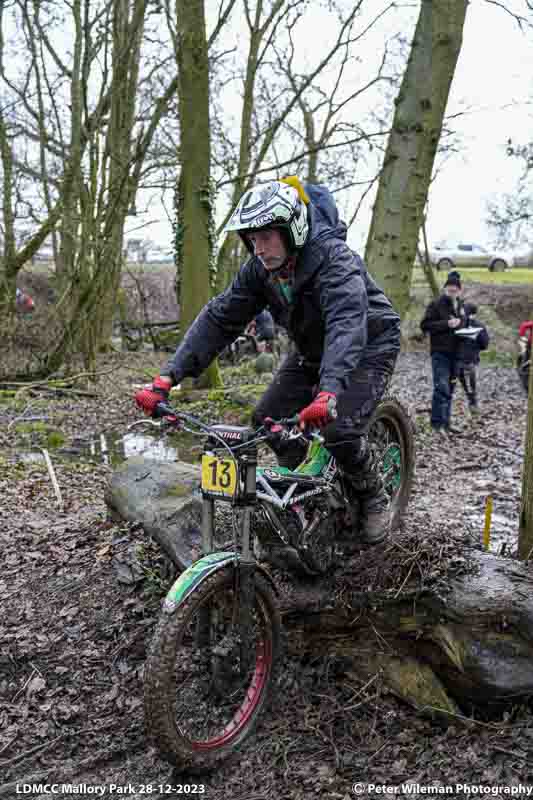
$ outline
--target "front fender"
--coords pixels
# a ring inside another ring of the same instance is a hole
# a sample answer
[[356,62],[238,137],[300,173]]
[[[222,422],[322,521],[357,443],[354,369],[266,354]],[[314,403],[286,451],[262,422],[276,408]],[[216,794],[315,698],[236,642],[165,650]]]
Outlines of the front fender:
[[[209,554],[200,558],[179,575],[167,594],[163,604],[163,612],[168,614],[174,613],[190,594],[204,581],[212,574],[224,568],[229,564],[234,562],[236,557],[234,552],[223,551]],[[263,567],[256,563],[256,568],[269,582],[276,595],[278,590],[269,572]],[[241,562],[241,556],[237,554],[237,560]]]

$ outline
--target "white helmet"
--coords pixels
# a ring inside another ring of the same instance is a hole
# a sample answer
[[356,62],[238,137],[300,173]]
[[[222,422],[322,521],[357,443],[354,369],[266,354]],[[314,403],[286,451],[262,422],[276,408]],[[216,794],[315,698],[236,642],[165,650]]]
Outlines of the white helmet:
[[249,231],[264,228],[277,228],[286,232],[290,250],[300,249],[305,245],[309,228],[305,203],[301,198],[301,193],[293,186],[281,181],[270,181],[256,185],[246,192],[241,198],[224,230],[226,232],[237,231],[246,245],[250,249],[249,243],[245,234]]

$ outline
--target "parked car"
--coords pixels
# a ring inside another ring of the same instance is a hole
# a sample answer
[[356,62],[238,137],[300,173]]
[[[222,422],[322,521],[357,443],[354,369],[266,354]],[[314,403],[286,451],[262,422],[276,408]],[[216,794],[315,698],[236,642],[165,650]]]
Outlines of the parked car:
[[529,248],[516,254],[514,258],[514,266],[522,268],[533,268],[533,248]]
[[166,251],[153,249],[146,251],[144,261],[148,264],[156,263],[159,264],[166,264],[174,262],[174,253],[171,251]]
[[491,271],[502,271],[514,265],[514,258],[509,252],[496,249],[489,249],[474,243],[455,243],[435,246],[429,253],[431,263],[439,270],[449,271],[456,268],[481,267],[486,267]]

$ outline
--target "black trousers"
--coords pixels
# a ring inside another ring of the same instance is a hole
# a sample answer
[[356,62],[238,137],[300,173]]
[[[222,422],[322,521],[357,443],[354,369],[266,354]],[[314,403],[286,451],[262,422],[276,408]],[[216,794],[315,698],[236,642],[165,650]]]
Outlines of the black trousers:
[[[384,394],[394,369],[397,353],[389,352],[380,356],[363,358],[354,372],[346,389],[337,398],[337,419],[328,424],[323,430],[325,445],[348,475],[356,473],[367,455],[367,432],[370,420],[378,403]],[[316,393],[319,377],[318,369],[308,364],[296,353],[290,353],[276,374],[273,381],[259,401],[253,415],[253,424],[260,425],[266,416],[275,419],[292,416],[311,403]],[[275,450],[282,463],[293,468],[302,460],[303,452],[292,445],[292,451],[276,446]]]
[[476,373],[476,364],[463,364],[458,366],[458,376],[464,391],[467,396],[469,406],[477,406],[477,396]]

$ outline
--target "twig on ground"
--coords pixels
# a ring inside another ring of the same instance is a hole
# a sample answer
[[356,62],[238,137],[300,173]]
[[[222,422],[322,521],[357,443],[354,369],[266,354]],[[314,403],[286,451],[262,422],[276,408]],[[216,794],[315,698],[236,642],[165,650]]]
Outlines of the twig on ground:
[[49,454],[47,450],[43,448],[42,450],[45,460],[49,475],[58,501],[59,508],[62,512],[63,508],[63,500],[53,465]]
[[25,416],[27,412],[31,409],[33,403],[29,403],[20,415],[16,417],[8,424],[7,428],[8,432],[12,427],[14,425],[18,422],[24,419]]
[[18,736],[18,732],[0,749],[0,755],[4,752],[14,743]]
[[14,704],[17,698],[23,693],[34,676],[36,672],[35,668],[33,668],[31,673],[26,681],[22,687],[18,690],[17,691],[11,700],[11,704]]
[[410,576],[413,569],[413,568],[417,562],[416,560],[413,560],[409,569],[401,585],[398,590],[394,595],[394,599],[397,599],[398,597],[401,593]]
[[23,760],[29,756],[49,748],[60,740],[66,736],[62,733],[50,741],[43,744],[35,746],[32,748],[16,755],[9,760],[0,762],[0,767],[4,768]]
[[15,781],[0,785],[0,796],[7,795],[13,797],[22,785],[29,785],[37,783],[48,777],[51,771],[42,771],[37,773],[19,778]]

